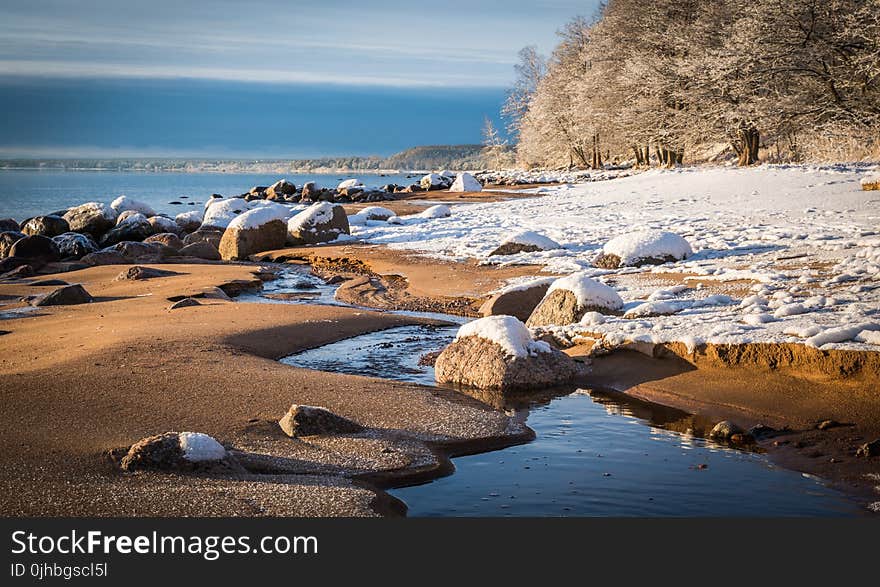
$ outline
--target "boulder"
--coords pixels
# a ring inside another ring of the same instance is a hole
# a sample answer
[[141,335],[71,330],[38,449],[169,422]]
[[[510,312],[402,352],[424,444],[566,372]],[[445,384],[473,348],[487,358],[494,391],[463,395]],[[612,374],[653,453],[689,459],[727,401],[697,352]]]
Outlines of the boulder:
[[50,238],[39,235],[31,235],[17,240],[8,250],[8,256],[42,263],[47,263],[57,261],[61,259],[60,251],[54,241]]
[[72,232],[68,232],[52,238],[58,248],[62,258],[80,259],[87,254],[92,253],[98,250],[98,246],[90,237],[85,234]]
[[70,209],[63,217],[68,222],[70,231],[89,234],[94,238],[98,238],[106,232],[115,226],[116,219],[118,215],[115,210],[101,203],[93,202],[89,202]]
[[306,183],[302,186],[301,193],[301,200],[308,200],[312,201],[316,200],[318,196],[322,190],[315,182],[311,181]]
[[618,236],[606,243],[600,253],[593,261],[593,265],[603,268],[612,269],[631,266],[636,267],[644,265],[657,265],[684,259],[693,254],[692,248],[684,238],[674,233],[656,230],[645,230]]
[[165,270],[135,265],[120,273],[116,278],[116,280],[140,280],[178,275],[179,273],[172,271]]
[[857,449],[856,454],[857,457],[871,457],[880,456],[880,439],[877,439],[863,444]]
[[184,244],[177,234],[170,232],[162,233],[155,234],[145,239],[143,242],[148,243],[158,243],[177,251],[183,248]]
[[39,216],[30,219],[24,222],[21,227],[21,232],[27,235],[40,235],[48,237],[53,237],[68,232],[70,228],[68,223],[63,217],[51,215]]
[[221,229],[206,227],[203,226],[194,232],[187,235],[183,238],[184,245],[188,245],[202,242],[212,245],[216,250],[219,246],[225,229]]
[[728,441],[735,435],[744,433],[744,430],[731,421],[726,420],[717,423],[712,429],[709,434],[709,437],[718,440],[723,440]]
[[177,252],[180,256],[200,258],[201,259],[218,261],[222,258],[217,248],[210,243],[205,241],[200,241],[186,245]]
[[509,255],[547,250],[554,250],[562,247],[555,241],[538,233],[530,231],[525,231],[513,235],[503,240],[499,247],[489,253],[489,256],[502,255]]
[[362,432],[364,428],[360,424],[335,414],[325,408],[321,407],[294,404],[279,421],[279,425],[286,434],[291,437],[336,434],[349,434]]
[[259,252],[283,248],[287,237],[287,225],[284,219],[285,212],[278,209],[266,207],[260,207],[249,211],[235,218],[229,225],[223,235],[218,249],[222,260],[241,260]]
[[13,244],[17,241],[27,236],[20,232],[16,229],[15,231],[8,231],[0,232],[0,258],[4,258],[9,256],[9,252]]
[[455,341],[444,349],[437,358],[435,364],[435,377],[437,382],[507,392],[523,391],[564,384],[586,373],[586,366],[541,341],[534,341],[524,324],[512,316],[492,316],[476,320],[463,326],[459,331]]
[[120,213],[117,217],[116,222],[116,226],[118,226],[123,222],[129,218],[133,216],[140,215],[146,217],[142,214],[134,210],[125,210]]
[[125,264],[129,262],[120,252],[115,249],[111,248],[97,251],[96,252],[87,254],[80,259],[82,263],[93,266],[104,265]]
[[292,245],[311,244],[332,241],[342,234],[350,234],[350,226],[343,206],[322,202],[314,204],[304,211],[292,217],[287,223],[287,242]]
[[197,210],[190,211],[178,214],[175,218],[175,222],[178,226],[180,230],[187,233],[196,231],[201,225],[204,215],[203,213]]
[[165,257],[176,255],[177,252],[159,243],[147,243],[132,241],[122,241],[113,246],[112,249],[117,251],[129,262],[157,263],[162,261]]
[[142,214],[146,217],[150,217],[156,214],[153,208],[149,205],[145,203],[123,195],[122,195],[111,202],[110,207],[115,210],[117,214],[121,214],[126,211],[133,211]]
[[19,279],[33,276],[35,272],[32,266],[28,264],[23,264],[7,272],[0,274],[0,279],[6,280],[9,279]]
[[156,215],[148,218],[148,221],[152,227],[154,234],[167,233],[178,233],[181,229],[174,219],[163,216]]
[[391,217],[395,216],[395,212],[387,208],[379,206],[367,206],[356,213],[347,217],[350,225],[360,225],[364,224],[368,221],[386,221]]
[[543,299],[550,285],[549,280],[540,280],[532,284],[526,284],[505,289],[489,298],[479,309],[481,316],[502,315],[513,316],[524,322],[528,319],[534,310]]
[[578,272],[569,276],[557,279],[549,287],[544,297],[529,317],[526,323],[530,327],[550,325],[566,325],[579,322],[587,312],[595,312],[619,314],[623,307],[623,301],[613,288]]
[[18,222],[11,218],[7,218],[3,219],[0,219],[0,232],[20,232],[20,226]]
[[36,298],[32,304],[36,306],[75,305],[93,302],[93,297],[84,289],[82,285],[75,284],[61,287],[46,295]]
[[450,172],[443,172],[439,173],[430,173],[422,177],[418,184],[422,190],[427,191],[441,190],[450,188],[455,178],[455,174],[451,174]]
[[451,185],[449,189],[450,192],[478,192],[482,191],[482,186],[479,181],[474,178],[470,173],[459,173]]
[[141,241],[155,233],[154,230],[147,217],[140,213],[134,212],[129,215],[120,221],[117,226],[106,233],[101,240],[101,245],[105,247],[124,241]]
[[282,179],[268,187],[265,191],[265,198],[271,200],[284,200],[296,193],[296,186],[285,179]]
[[199,306],[202,304],[192,297],[187,297],[174,303],[170,306],[169,310],[179,309],[188,307]]
[[141,469],[154,470],[191,470],[202,466],[221,463],[230,459],[226,449],[217,441],[206,434],[189,432],[170,432],[145,438],[132,445],[119,464],[124,471],[132,471]]

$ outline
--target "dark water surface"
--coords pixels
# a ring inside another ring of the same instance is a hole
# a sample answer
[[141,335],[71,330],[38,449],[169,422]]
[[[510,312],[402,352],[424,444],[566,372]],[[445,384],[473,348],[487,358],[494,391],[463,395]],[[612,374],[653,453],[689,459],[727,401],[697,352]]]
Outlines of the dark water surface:
[[[501,450],[454,459],[455,474],[423,485],[392,490],[392,494],[407,504],[410,516],[849,516],[861,513],[857,504],[816,479],[772,465],[764,455],[731,449],[693,435],[708,425],[688,413],[614,393],[569,389],[514,401],[485,393],[480,399],[523,420],[537,433],[534,442]],[[457,327],[415,327],[396,328],[356,337],[288,357],[282,362],[299,367],[372,376],[432,385],[433,368],[417,365],[420,355],[443,347],[453,338]]]
[[[368,185],[380,186],[389,183],[411,183],[415,180],[403,174],[382,176],[375,174],[352,172],[348,174],[271,174],[140,172],[37,170],[0,170],[0,218],[12,217],[19,221],[37,215],[50,213],[90,201],[109,203],[118,196],[123,194],[148,203],[159,213],[174,215],[200,206],[214,193],[230,196],[242,194],[255,185],[267,186],[284,177],[299,187],[307,181],[315,181],[323,187],[335,187],[341,179],[357,178]],[[171,201],[180,201],[182,205],[170,205]],[[188,202],[195,202],[195,206],[189,206]]]

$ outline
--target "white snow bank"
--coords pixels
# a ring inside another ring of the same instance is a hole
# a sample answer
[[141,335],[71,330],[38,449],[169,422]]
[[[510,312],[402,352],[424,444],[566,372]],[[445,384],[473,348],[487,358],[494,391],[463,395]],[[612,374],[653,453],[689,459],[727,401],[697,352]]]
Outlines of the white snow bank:
[[872,323],[864,323],[851,326],[846,326],[827,329],[807,339],[804,344],[812,347],[819,348],[826,344],[843,342],[853,340],[856,336],[860,336],[863,331],[875,331],[880,330],[880,324]]
[[560,290],[569,291],[575,295],[579,306],[594,306],[614,311],[620,310],[624,306],[623,301],[615,289],[605,284],[595,280],[582,273],[575,273],[568,276],[557,279],[549,286],[546,296],[549,296],[553,291]]
[[459,173],[449,189],[450,192],[477,192],[482,191],[482,186],[470,173]]
[[226,455],[226,450],[219,442],[212,437],[204,433],[188,432],[181,432],[179,435],[179,443],[185,459],[189,461],[196,462],[215,461],[222,460]]
[[862,178],[859,185],[864,186],[874,184],[880,184],[880,174],[871,174]]
[[507,353],[516,357],[523,357],[535,354],[539,352],[551,352],[551,347],[546,342],[533,340],[528,328],[519,320],[515,317],[503,315],[496,315],[475,320],[464,325],[460,328],[456,336],[456,340],[471,336],[483,338],[499,345]]
[[677,306],[665,301],[656,300],[643,303],[629,310],[624,314],[624,318],[637,318],[661,315],[670,315],[675,313],[680,310]]
[[560,249],[561,245],[555,241],[543,235],[533,231],[523,231],[508,237],[501,244],[512,244],[531,245],[537,247],[541,250],[547,250]]
[[285,222],[290,214],[290,210],[283,206],[262,206],[254,208],[237,216],[228,224],[227,229],[232,230],[232,229],[243,230],[256,229],[267,223],[276,220]]
[[646,230],[618,236],[607,242],[603,248],[603,253],[614,255],[620,258],[622,265],[630,265],[642,259],[671,257],[678,260],[684,259],[693,254],[690,244],[682,237],[675,233],[657,230]]
[[127,210],[132,210],[141,213],[146,217],[154,216],[156,214],[152,207],[145,203],[128,197],[123,194],[111,202],[110,207],[114,209],[117,213],[121,213]]
[[856,341],[874,345],[880,345],[880,331],[862,330],[854,339]]
[[203,226],[219,228],[226,228],[233,219],[250,208],[247,201],[241,198],[231,198],[227,199],[217,199],[209,205],[205,212],[203,222]]

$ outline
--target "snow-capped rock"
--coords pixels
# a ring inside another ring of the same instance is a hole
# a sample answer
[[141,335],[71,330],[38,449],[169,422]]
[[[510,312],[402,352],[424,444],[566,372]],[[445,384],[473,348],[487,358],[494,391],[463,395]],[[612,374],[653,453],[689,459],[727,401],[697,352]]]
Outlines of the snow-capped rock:
[[550,286],[545,296],[529,318],[526,324],[530,326],[561,325],[578,323],[585,313],[591,311],[618,313],[623,307],[623,301],[615,289],[591,278],[582,273],[576,273],[556,280]]
[[614,268],[629,266],[638,266],[646,264],[661,264],[672,261],[682,260],[693,254],[690,244],[681,236],[671,232],[655,230],[647,230],[621,235],[607,242],[604,246],[600,255],[593,262],[597,267]]
[[149,205],[141,201],[122,195],[111,202],[110,207],[120,214],[125,211],[129,210],[141,213],[146,217],[150,217],[156,215],[154,209]]
[[449,189],[450,192],[477,192],[482,191],[482,185],[469,173],[464,172],[458,174]]

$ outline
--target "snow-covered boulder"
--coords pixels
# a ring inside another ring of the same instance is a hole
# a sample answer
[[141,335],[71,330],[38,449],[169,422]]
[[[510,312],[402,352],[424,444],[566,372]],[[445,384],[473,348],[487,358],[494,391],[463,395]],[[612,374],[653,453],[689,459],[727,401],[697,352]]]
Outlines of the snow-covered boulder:
[[141,201],[130,198],[124,195],[122,195],[111,202],[110,207],[120,214],[123,212],[131,210],[142,214],[146,217],[154,216],[156,214],[153,208],[149,205]]
[[434,219],[443,218],[451,216],[451,209],[448,205],[442,204],[437,204],[426,209],[417,215],[419,218],[428,219]]
[[387,208],[379,206],[367,206],[359,211],[355,214],[349,216],[348,219],[350,225],[362,225],[369,221],[386,221],[390,218],[395,216],[395,212]]
[[223,260],[237,260],[246,259],[251,255],[259,252],[276,249],[283,247],[287,238],[287,228],[286,219],[288,210],[281,206],[260,206],[248,211],[234,218],[229,224],[221,239],[219,246],[219,252]]
[[294,404],[279,421],[279,425],[286,434],[291,437],[336,434],[349,434],[362,432],[364,428],[360,424],[336,414],[322,407]]
[[68,258],[79,259],[88,254],[98,250],[97,244],[88,236],[84,234],[72,232],[68,232],[51,238],[58,248],[62,258]]
[[21,232],[27,235],[39,235],[51,238],[70,231],[69,223],[64,218],[54,215],[47,215],[43,216],[37,216],[29,219],[21,225]]
[[585,367],[543,341],[535,341],[523,323],[512,316],[490,316],[473,321],[461,327],[454,342],[445,348],[435,360],[435,378],[440,383],[448,383],[483,389],[499,390],[504,392],[521,391],[566,383],[585,372]]
[[315,200],[321,192],[322,188],[315,181],[310,181],[303,184],[301,191],[301,200]]
[[871,191],[880,190],[880,173],[876,173],[867,176],[861,179],[860,183],[862,190],[867,191]]
[[124,241],[142,241],[156,232],[146,216],[139,212],[126,211],[126,216],[118,223],[116,227],[107,232],[101,240],[100,244],[105,247]]
[[250,209],[248,202],[241,198],[230,198],[228,199],[216,200],[207,207],[202,224],[203,228],[225,229],[234,218],[239,215]]
[[102,203],[94,202],[89,202],[69,209],[62,217],[67,221],[72,232],[86,233],[90,235],[94,238],[98,238],[115,225],[118,214],[114,209]]
[[490,252],[488,256],[503,255],[509,255],[547,250],[552,250],[561,248],[560,244],[549,238],[536,232],[530,231],[524,231],[510,236],[503,240],[499,247]]
[[541,278],[524,284],[507,287],[495,294],[484,303],[479,310],[482,316],[501,315],[513,316],[522,321],[526,321],[545,295],[554,278]]
[[577,273],[555,280],[550,286],[545,296],[526,321],[527,326],[564,325],[578,323],[587,312],[595,311],[616,314],[622,310],[623,302],[616,290],[581,273]]
[[204,216],[203,212],[196,210],[181,213],[175,216],[175,221],[183,232],[192,232],[196,230],[201,226]]
[[482,186],[479,181],[474,178],[471,174],[465,172],[458,174],[449,189],[450,192],[477,192],[482,191]]
[[180,232],[180,227],[173,219],[163,216],[156,215],[148,218],[148,221],[153,228],[153,232],[157,234],[162,233],[176,233]]
[[345,190],[358,188],[359,189],[363,189],[365,188],[364,184],[357,179],[352,178],[344,180],[337,185],[337,190]]
[[421,178],[419,184],[421,188],[427,191],[446,189],[450,187],[454,179],[454,175],[450,176],[437,173],[429,173]]
[[344,207],[327,202],[319,202],[289,219],[287,226],[287,242],[292,245],[311,244],[333,241],[342,234],[350,234],[350,228]]
[[639,266],[647,264],[660,264],[684,259],[693,254],[690,244],[680,235],[670,232],[655,230],[646,230],[618,236],[606,243],[601,253],[593,262],[594,266],[611,269],[628,266]]
[[296,185],[285,179],[281,179],[267,188],[264,193],[265,197],[270,200],[282,200],[294,195],[296,192]]
[[141,469],[154,470],[190,470],[204,466],[221,464],[232,465],[231,458],[224,447],[215,439],[207,434],[191,432],[169,432],[145,438],[132,445],[119,464],[123,470],[132,471]]

